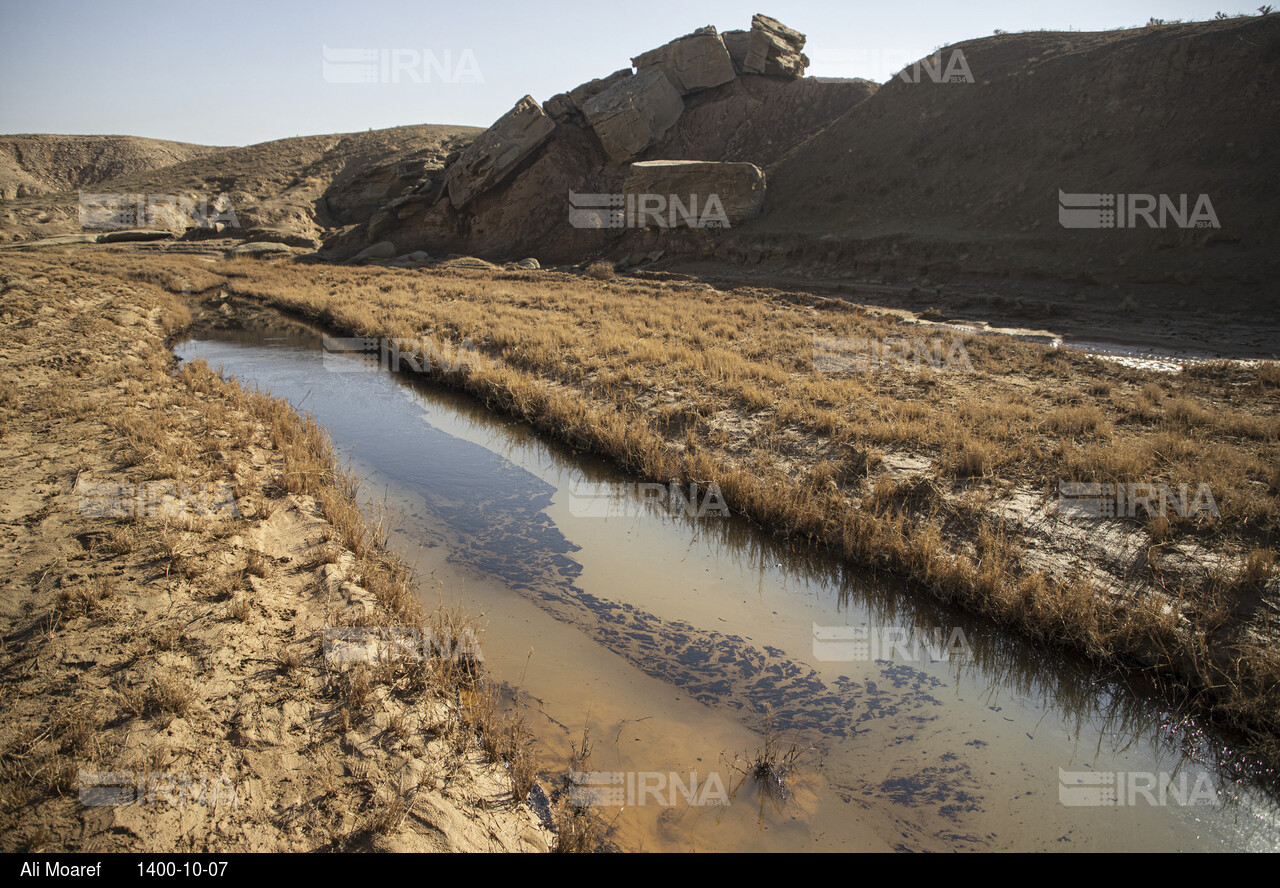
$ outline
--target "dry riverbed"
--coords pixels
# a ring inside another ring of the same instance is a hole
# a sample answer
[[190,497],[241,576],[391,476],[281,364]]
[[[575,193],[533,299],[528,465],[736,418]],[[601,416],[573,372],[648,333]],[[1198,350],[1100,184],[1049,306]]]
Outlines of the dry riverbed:
[[462,637],[460,614],[421,612],[404,568],[382,548],[379,528],[361,519],[349,480],[336,471],[325,437],[282,403],[223,382],[201,365],[176,369],[164,338],[189,317],[181,298],[152,285],[68,270],[64,256],[10,255],[0,265],[0,680],[0,845],[5,850],[167,851],[190,850],[308,851],[322,849],[542,851],[553,847],[554,836],[518,797],[538,796],[529,767],[517,751],[521,736],[467,658],[407,657],[367,664],[325,656],[329,627],[408,626],[428,637]]

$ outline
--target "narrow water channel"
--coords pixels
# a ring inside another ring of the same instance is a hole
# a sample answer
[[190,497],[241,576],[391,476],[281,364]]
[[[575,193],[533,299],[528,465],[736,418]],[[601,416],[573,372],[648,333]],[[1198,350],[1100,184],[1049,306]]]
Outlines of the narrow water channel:
[[[934,604],[893,581],[851,571],[831,559],[787,545],[722,510],[707,491],[663,492],[539,437],[523,424],[493,415],[473,400],[322,348],[321,333],[284,317],[249,327],[203,325],[174,350],[307,410],[329,430],[337,449],[361,477],[369,505],[383,504],[394,517],[393,545],[416,569],[425,602],[458,604],[481,619],[485,662],[526,707],[545,774],[564,775],[572,748],[587,731],[594,751],[574,793],[597,802],[622,848],[656,850],[1278,850],[1277,806],[1265,792],[1222,767],[1231,745],[1198,728],[1142,683],[1036,647]],[[785,794],[767,793],[747,772],[767,738],[794,764]]]

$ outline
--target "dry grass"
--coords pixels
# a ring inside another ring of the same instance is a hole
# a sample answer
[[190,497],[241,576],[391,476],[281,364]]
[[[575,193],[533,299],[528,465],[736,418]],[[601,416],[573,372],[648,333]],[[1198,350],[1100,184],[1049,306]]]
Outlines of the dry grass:
[[480,739],[481,745],[492,762],[507,764],[511,775],[513,794],[517,800],[523,801],[527,799],[536,779],[537,771],[530,749],[531,734],[518,708],[514,705],[506,711],[501,706],[499,688],[487,679],[469,688],[466,717]]
[[[481,360],[433,369],[433,376],[577,448],[611,457],[643,478],[718,483],[730,507],[784,533],[828,547],[853,563],[888,570],[916,581],[934,594],[1041,639],[1078,648],[1094,658],[1153,663],[1197,693],[1209,693],[1219,714],[1223,695],[1266,686],[1272,665],[1169,628],[1158,549],[1151,550],[1152,582],[1145,593],[1117,597],[1071,573],[1047,573],[1023,565],[1016,530],[1000,545],[980,506],[1009,488],[1054,491],[1063,480],[1208,485],[1221,514],[1218,518],[1131,521],[1132,528],[1160,547],[1186,542],[1238,560],[1254,549],[1272,549],[1280,532],[1280,402],[1275,365],[1202,367],[1163,376],[1121,368],[1075,353],[997,337],[964,337],[969,369],[823,371],[814,361],[817,339],[886,343],[910,336],[895,322],[831,300],[783,302],[753,291],[719,292],[699,282],[622,280],[603,267],[582,278],[455,269],[408,272],[392,269],[225,263],[201,268],[225,281],[226,291],[311,319],[342,335],[432,340],[442,354],[473,342]],[[281,485],[292,492],[316,491],[347,545],[359,553],[377,550],[380,534],[361,523],[316,429],[305,420],[290,425],[281,407],[257,411],[272,441],[289,459]],[[1230,721],[1245,729],[1280,736],[1280,710],[1264,692],[1233,700]],[[1220,587],[1206,572],[1178,579],[1184,615],[1215,613]],[[191,455],[165,452],[136,424],[127,428],[141,460],[161,471]],[[891,454],[925,461],[924,484],[849,454]],[[106,273],[139,274],[150,260],[139,256],[113,270],[111,257],[76,260]],[[1239,633],[1227,620],[1213,631]],[[1264,670],[1237,682],[1238,670]]]
[[144,711],[162,718],[184,717],[192,711],[195,701],[190,683],[181,675],[175,672],[164,672],[155,678],[145,693],[144,702]]
[[614,267],[612,263],[602,260],[589,264],[586,269],[586,274],[590,277],[596,280],[606,281],[615,279],[616,275]]
[[[552,813],[556,830],[556,841],[552,850],[557,853],[593,853],[603,850],[610,834],[608,825],[591,807],[577,804],[572,795],[572,780],[561,788],[561,792],[553,807]],[[589,727],[585,727],[579,744],[571,743],[569,772],[582,772],[588,769],[592,753]]]
[[103,576],[95,576],[84,582],[60,591],[57,596],[55,605],[58,612],[63,618],[92,615],[102,611],[115,594],[115,585],[111,578]]

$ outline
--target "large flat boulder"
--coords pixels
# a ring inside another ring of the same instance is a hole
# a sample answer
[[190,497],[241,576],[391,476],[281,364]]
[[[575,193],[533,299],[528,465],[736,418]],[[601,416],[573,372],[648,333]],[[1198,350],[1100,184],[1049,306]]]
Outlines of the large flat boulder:
[[531,96],[525,96],[515,106],[472,142],[445,174],[445,183],[452,206],[462,208],[476,196],[500,183],[525,159],[547,140],[555,128],[554,122]]
[[[765,176],[754,164],[742,162],[659,160],[633,163],[623,188],[625,195],[637,197],[629,205],[638,207],[642,205],[641,196],[649,196],[648,207],[662,207],[663,214],[672,226],[679,223],[682,207],[703,221],[737,223],[756,216],[762,208],[765,195]],[[675,207],[673,197],[680,201],[681,207]]]
[[622,163],[635,156],[663,136],[683,112],[684,105],[679,92],[662,70],[654,68],[620,80],[579,107],[600,139],[606,153],[614,163]]
[[274,242],[256,242],[239,245],[227,251],[226,255],[231,258],[242,257],[261,259],[285,254],[292,255],[296,251],[291,247],[285,244]]
[[631,69],[627,68],[616,71],[604,78],[594,79],[578,86],[569,91],[568,96],[575,108],[582,109],[588,101],[621,81],[633,76]]
[[809,59],[802,52],[807,36],[767,16],[756,14],[753,18],[747,41],[747,51],[742,63],[742,72],[762,74],[772,76],[801,77],[809,64]]
[[631,63],[641,73],[651,69],[661,70],[682,95],[717,86],[733,80],[736,75],[727,49],[714,27],[708,26],[633,58]]

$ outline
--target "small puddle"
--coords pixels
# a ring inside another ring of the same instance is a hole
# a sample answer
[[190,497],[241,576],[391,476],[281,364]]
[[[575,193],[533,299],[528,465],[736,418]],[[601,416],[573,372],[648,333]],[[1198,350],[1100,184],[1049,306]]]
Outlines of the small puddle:
[[[323,349],[319,332],[283,317],[242,329],[200,328],[174,350],[310,411],[363,480],[369,504],[383,503],[394,517],[392,544],[416,568],[424,601],[458,603],[482,620],[485,662],[525,705],[545,774],[565,774],[573,745],[588,731],[593,754],[573,794],[597,802],[623,848],[657,850],[1278,850],[1277,808],[1266,793],[1220,767],[1231,747],[1176,713],[1137,677],[1105,674],[1073,658],[1038,648],[930,602],[897,583],[847,569],[833,560],[786,544],[719,510],[714,495],[685,489],[680,500],[539,437],[523,424],[491,414],[473,400]],[[750,763],[766,742],[776,742],[779,766],[795,759],[785,798],[750,777]]]

